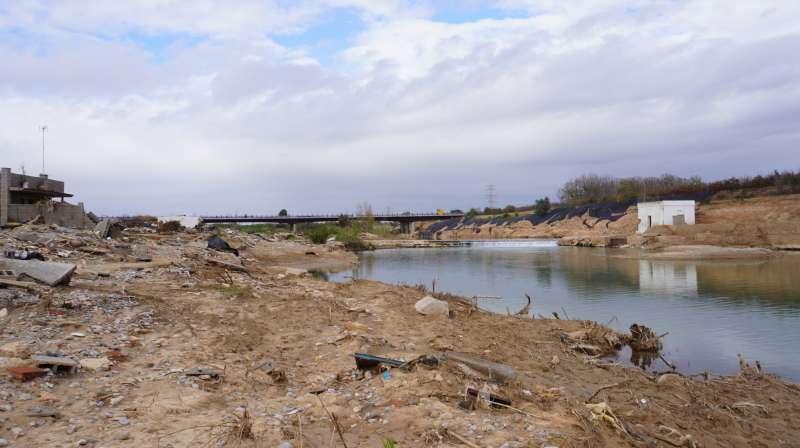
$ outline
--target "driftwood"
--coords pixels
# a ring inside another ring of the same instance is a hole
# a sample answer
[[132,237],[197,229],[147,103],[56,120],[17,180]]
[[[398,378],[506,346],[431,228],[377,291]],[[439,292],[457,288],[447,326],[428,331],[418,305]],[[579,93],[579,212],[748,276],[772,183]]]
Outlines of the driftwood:
[[631,379],[627,379],[620,382],[600,387],[586,400],[586,404],[592,401],[598,394],[604,390],[606,390],[623,385],[627,384],[630,380]]

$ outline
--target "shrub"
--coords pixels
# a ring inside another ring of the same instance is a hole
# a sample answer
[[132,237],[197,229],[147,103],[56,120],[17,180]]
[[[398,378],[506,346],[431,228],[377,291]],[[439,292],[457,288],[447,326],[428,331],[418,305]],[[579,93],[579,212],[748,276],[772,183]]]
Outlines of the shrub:
[[535,204],[534,209],[535,214],[539,216],[544,216],[548,214],[551,208],[551,204],[549,198],[550,197],[546,197],[541,199],[536,200]]
[[283,217],[288,216],[288,212],[287,209],[281,209],[277,215]]

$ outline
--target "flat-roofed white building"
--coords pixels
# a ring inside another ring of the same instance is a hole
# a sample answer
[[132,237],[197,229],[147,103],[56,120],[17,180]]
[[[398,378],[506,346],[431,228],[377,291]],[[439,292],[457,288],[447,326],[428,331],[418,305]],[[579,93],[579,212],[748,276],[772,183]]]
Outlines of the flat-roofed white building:
[[639,222],[637,233],[643,233],[653,226],[662,225],[695,224],[695,200],[677,201],[668,201],[645,202],[637,203],[637,210]]

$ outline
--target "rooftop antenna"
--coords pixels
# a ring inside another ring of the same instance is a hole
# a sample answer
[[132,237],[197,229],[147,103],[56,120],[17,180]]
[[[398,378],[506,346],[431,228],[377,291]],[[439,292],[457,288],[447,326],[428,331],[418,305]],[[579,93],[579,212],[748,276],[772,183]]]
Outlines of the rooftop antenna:
[[42,133],[42,174],[46,174],[45,167],[45,134],[48,130],[48,126],[46,124],[40,126],[40,129]]

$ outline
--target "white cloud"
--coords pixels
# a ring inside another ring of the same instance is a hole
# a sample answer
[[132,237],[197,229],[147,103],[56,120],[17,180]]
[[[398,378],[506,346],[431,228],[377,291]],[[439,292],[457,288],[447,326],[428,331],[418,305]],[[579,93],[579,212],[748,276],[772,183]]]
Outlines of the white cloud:
[[[99,2],[91,7],[69,1],[0,5],[0,53],[6,68],[0,72],[0,161],[13,167],[39,164],[38,123],[50,124],[49,170],[100,213],[273,211],[288,205],[308,211],[335,212],[367,199],[380,209],[478,206],[483,183],[494,183],[507,195],[503,202],[529,202],[538,195],[553,194],[565,177],[589,170],[625,174],[657,174],[666,171],[715,177],[783,167],[798,141],[794,124],[800,117],[800,66],[795,62],[800,43],[800,5],[787,1],[743,2],[679,1],[618,2],[502,1],[498,6],[531,11],[529,18],[489,19],[451,25],[431,20],[436,2],[329,0],[289,7],[287,2]],[[272,42],[270,33],[297,32],[313,24],[335,7],[356,8],[367,26],[341,55],[335,68],[313,61],[305,54]],[[157,52],[129,36],[131,31],[157,37],[167,32],[203,35],[199,41],[178,41]],[[708,166],[709,153],[724,160]]]

